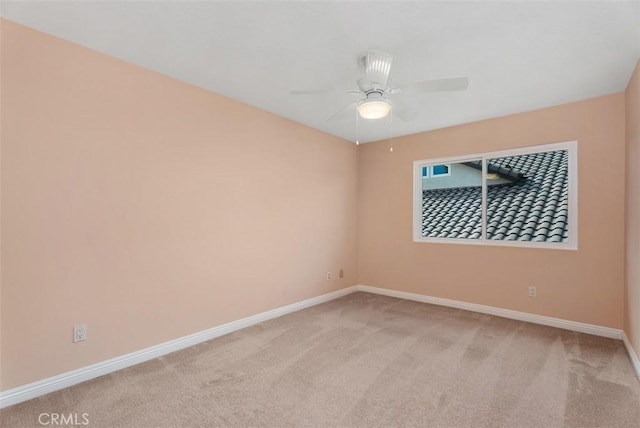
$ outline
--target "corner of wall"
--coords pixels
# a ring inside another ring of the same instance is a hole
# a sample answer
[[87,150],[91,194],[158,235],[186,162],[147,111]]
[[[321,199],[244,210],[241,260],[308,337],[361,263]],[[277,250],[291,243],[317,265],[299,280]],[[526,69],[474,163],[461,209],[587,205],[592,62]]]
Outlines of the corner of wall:
[[636,355],[640,354],[640,266],[637,262],[640,257],[640,122],[640,59],[639,59],[625,91],[625,155],[626,160],[625,185],[625,283],[624,325],[623,329],[628,340],[624,341]]

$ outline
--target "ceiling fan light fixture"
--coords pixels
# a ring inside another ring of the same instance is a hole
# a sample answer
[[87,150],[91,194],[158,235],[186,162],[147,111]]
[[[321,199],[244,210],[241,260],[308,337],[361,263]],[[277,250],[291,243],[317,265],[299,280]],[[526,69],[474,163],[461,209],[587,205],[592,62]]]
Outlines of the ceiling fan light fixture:
[[376,100],[372,101],[367,101],[361,104],[357,108],[358,112],[361,117],[365,119],[378,119],[386,117],[389,113],[391,109],[391,105],[387,101],[381,100]]

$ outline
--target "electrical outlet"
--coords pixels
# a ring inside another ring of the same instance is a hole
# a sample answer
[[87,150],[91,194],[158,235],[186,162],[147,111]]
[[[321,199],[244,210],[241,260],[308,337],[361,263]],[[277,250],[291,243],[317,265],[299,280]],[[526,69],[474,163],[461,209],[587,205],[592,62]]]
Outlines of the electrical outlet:
[[528,290],[529,292],[529,297],[536,297],[537,291],[535,286],[530,286]]
[[78,325],[74,326],[73,333],[73,341],[74,343],[87,340],[87,328],[86,324],[80,324],[82,325]]
[[344,273],[343,269],[340,269],[339,273],[339,277],[342,278],[344,277]]
[[331,280],[331,272],[327,272],[326,277],[327,280]]

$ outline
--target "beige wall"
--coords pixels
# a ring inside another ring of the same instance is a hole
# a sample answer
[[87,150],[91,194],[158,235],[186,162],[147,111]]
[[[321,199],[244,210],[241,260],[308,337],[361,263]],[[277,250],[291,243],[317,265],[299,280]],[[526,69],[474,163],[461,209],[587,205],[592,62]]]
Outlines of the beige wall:
[[626,221],[627,234],[626,239],[626,272],[625,305],[625,318],[624,329],[636,353],[640,356],[640,59],[625,92],[626,132]]
[[[615,328],[622,328],[624,268],[624,187],[625,173],[624,114],[624,94],[617,94],[580,102],[398,138],[393,141],[394,151],[390,154],[388,141],[362,145],[359,155],[359,284],[375,286],[492,306]],[[423,243],[412,243],[412,161],[422,159],[444,157],[571,140],[578,140],[579,186],[579,247],[577,251]],[[527,286],[536,286],[538,298],[528,298]]]
[[[228,322],[355,284],[356,274],[357,147],[353,144],[212,93],[4,20],[2,26],[2,316],[2,391]],[[72,345],[72,325],[87,322],[89,341]],[[333,281],[324,279],[327,270],[334,271]],[[345,268],[345,278],[337,278],[339,268]]]

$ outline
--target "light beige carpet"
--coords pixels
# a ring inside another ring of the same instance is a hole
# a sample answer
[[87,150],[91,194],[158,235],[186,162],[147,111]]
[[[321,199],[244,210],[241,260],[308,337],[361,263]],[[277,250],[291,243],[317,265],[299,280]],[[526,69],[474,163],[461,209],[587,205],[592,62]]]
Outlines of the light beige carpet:
[[40,413],[79,414],[85,413],[90,427],[194,427],[198,426],[265,427],[563,427],[640,427],[640,386],[621,341],[613,340],[486,315],[364,293],[356,293],[324,304],[272,320],[182,351],[2,410],[0,418],[3,427],[37,426]]

